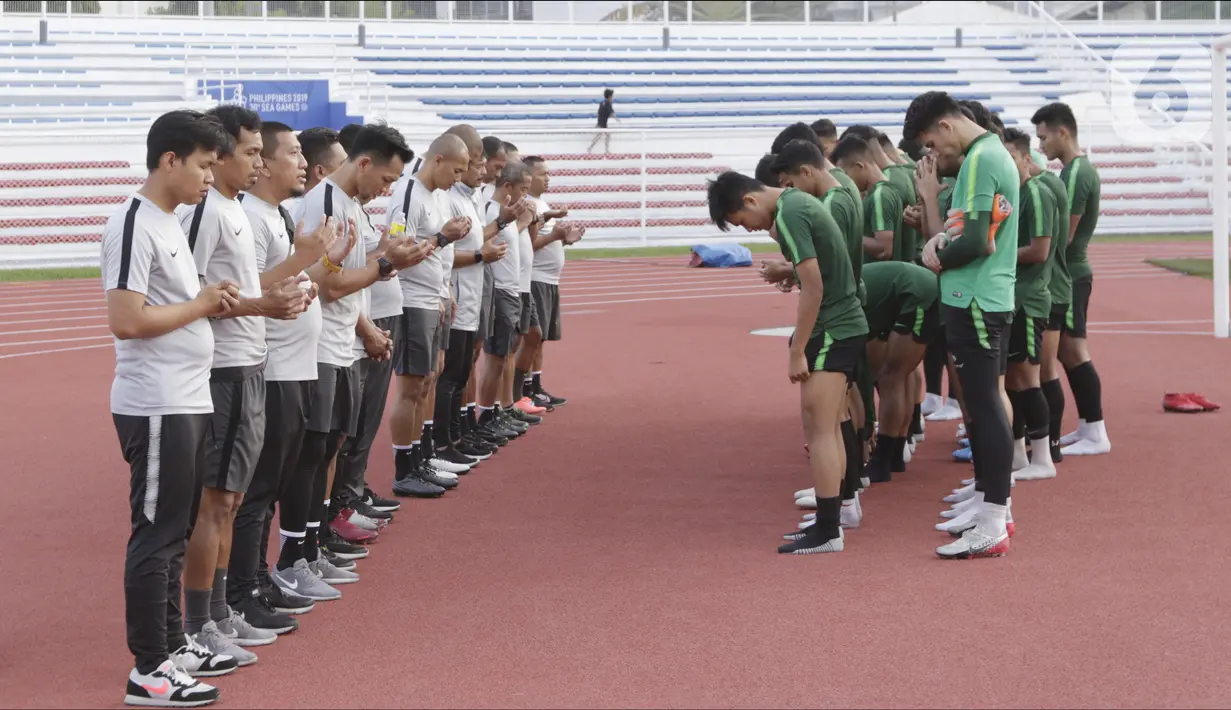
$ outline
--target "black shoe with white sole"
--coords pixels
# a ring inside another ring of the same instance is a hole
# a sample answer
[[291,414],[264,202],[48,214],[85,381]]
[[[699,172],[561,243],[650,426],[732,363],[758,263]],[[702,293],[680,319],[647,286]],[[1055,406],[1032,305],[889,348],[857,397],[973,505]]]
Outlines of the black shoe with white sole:
[[354,560],[366,558],[370,553],[366,547],[352,544],[347,542],[330,526],[324,536],[321,546],[334,556],[346,560]]
[[303,614],[309,612],[314,608],[315,602],[304,597],[285,591],[273,582],[267,571],[258,573],[258,585],[262,595],[271,607],[278,613],[296,615]]
[[369,488],[365,488],[362,500],[376,510],[383,512],[392,513],[400,509],[400,502],[392,499],[387,499],[377,495]]
[[259,589],[254,588],[248,597],[240,601],[233,609],[243,615],[244,620],[253,627],[281,635],[293,632],[299,628],[299,622],[288,614],[278,613],[260,593]]

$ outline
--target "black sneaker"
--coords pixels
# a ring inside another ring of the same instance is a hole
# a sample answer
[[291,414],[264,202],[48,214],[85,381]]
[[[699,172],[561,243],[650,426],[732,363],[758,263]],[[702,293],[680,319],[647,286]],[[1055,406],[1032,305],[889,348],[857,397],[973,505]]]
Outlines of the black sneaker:
[[319,549],[319,554],[326,559],[327,562],[338,569],[348,571],[355,569],[357,565],[353,559],[344,559],[334,554],[322,545]]
[[258,572],[258,585],[264,598],[274,610],[279,613],[297,615],[307,613],[313,609],[315,602],[300,596],[285,591],[273,582],[267,571]]
[[393,522],[394,517],[392,513],[380,511],[362,500],[356,500],[349,507],[355,512],[363,516],[379,521]]
[[557,407],[565,405],[569,401],[565,398],[557,397],[545,391],[541,390],[536,394],[536,397],[543,397],[553,407]]
[[491,457],[495,451],[495,446],[489,446],[481,441],[466,434],[462,439],[455,447],[459,453],[476,461],[482,461]]
[[396,512],[400,507],[400,502],[391,499],[387,499],[377,495],[369,488],[365,488],[362,500],[375,510],[389,513]]
[[498,445],[502,446],[507,444],[511,440],[519,437],[524,432],[519,428],[514,428],[510,425],[506,425],[500,414],[485,423],[480,425],[479,433],[489,440],[494,440],[503,439],[504,443]]
[[554,406],[546,395],[536,393],[531,396],[531,400],[534,405],[543,408],[548,412],[554,411]]
[[424,463],[418,472],[419,476],[425,481],[446,490],[450,490],[457,487],[459,482],[456,478],[446,478],[439,476],[439,472],[428,463]]
[[272,632],[279,635],[293,632],[299,628],[299,622],[289,615],[277,612],[261,593],[259,588],[253,588],[247,598],[241,600],[233,609],[243,615],[246,622],[256,628]]
[[424,498],[438,498],[444,494],[446,488],[429,483],[414,472],[402,479],[394,481],[392,488],[394,495],[398,496]]
[[366,558],[370,553],[366,547],[346,542],[332,527],[328,525],[328,529],[321,544],[322,548],[326,549],[332,556],[346,560],[354,560]]
[[508,415],[514,420],[530,425],[536,425],[542,422],[542,417],[524,412],[515,407],[508,410]]
[[502,410],[496,417],[496,422],[506,430],[516,432],[523,435],[529,428],[529,424],[513,417],[511,413],[506,410]]
[[[479,462],[474,458],[466,456],[451,444],[444,448],[437,449],[435,453],[435,458],[450,463],[466,466],[472,468],[478,465]],[[459,469],[458,473],[462,473]]]

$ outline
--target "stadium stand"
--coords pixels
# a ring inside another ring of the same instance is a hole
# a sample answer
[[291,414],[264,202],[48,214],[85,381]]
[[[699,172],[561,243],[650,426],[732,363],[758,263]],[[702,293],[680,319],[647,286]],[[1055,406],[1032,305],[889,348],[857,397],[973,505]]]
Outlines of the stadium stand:
[[[344,101],[350,114],[390,120],[419,148],[446,123],[469,122],[535,153],[553,153],[553,195],[591,229],[587,245],[683,243],[715,235],[702,209],[704,181],[726,167],[750,171],[779,126],[829,117],[841,126],[867,122],[897,137],[904,108],[916,93],[937,88],[986,103],[1009,125],[1024,125],[1038,105],[1105,86],[1108,66],[1141,70],[1133,89],[1135,110],[1161,121],[1209,120],[1209,64],[1192,51],[1224,33],[1214,23],[1114,23],[1064,26],[1049,17],[1000,14],[1000,21],[971,23],[968,27],[899,21],[870,25],[671,25],[668,38],[659,24],[549,25],[368,22],[359,47],[357,23],[282,20],[48,19],[46,44],[40,42],[38,19],[6,13],[0,20],[1,141],[8,161],[0,166],[0,264],[70,260],[90,262],[104,215],[140,181],[140,136],[153,117],[171,108],[212,106],[209,91],[264,77],[328,77],[332,100]],[[1102,174],[1106,204],[1100,227],[1105,232],[1208,230],[1208,149],[1192,145],[1129,145],[1108,128],[1087,117],[1083,138]],[[615,88],[618,123],[610,156],[587,155],[596,105],[603,88]]]

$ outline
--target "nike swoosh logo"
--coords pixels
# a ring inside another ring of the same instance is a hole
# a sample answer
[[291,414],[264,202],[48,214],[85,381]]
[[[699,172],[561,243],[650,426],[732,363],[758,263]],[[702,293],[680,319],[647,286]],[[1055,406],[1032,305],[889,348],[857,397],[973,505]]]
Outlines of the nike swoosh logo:
[[174,258],[177,256],[178,252],[178,250],[171,252],[171,256]]
[[298,583],[296,579],[294,582],[288,583],[284,582],[285,586],[292,590],[296,590],[298,587]]
[[166,695],[170,689],[170,684],[167,680],[163,680],[159,685],[142,684],[142,686],[145,690],[153,695]]

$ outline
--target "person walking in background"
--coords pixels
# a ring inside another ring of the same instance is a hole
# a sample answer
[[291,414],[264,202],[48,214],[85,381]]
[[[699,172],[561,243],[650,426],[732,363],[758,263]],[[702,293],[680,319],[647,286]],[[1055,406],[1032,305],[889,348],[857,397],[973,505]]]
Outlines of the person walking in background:
[[614,94],[613,89],[604,89],[603,100],[599,105],[597,113],[597,125],[598,131],[587,149],[587,153],[591,153],[601,139],[604,145],[604,153],[610,154],[610,134],[608,130],[608,121],[615,116],[612,103]]

